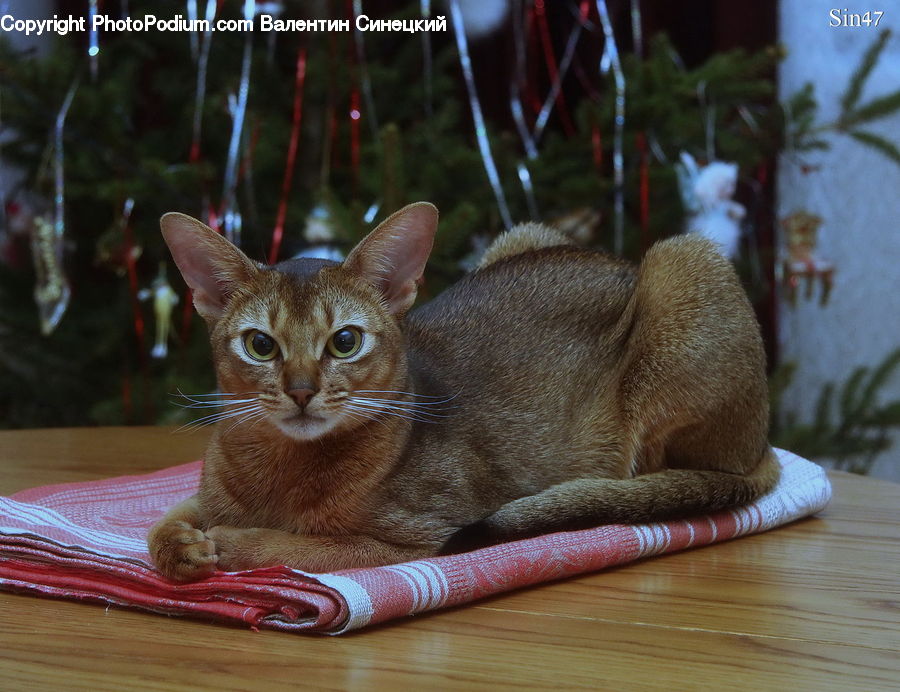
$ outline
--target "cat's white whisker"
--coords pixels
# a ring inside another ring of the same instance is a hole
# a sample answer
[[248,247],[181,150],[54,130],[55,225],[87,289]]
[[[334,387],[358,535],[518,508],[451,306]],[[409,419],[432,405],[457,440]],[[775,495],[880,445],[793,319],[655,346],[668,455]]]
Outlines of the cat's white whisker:
[[350,396],[348,399],[355,402],[369,403],[375,405],[381,405],[401,407],[413,410],[420,410],[426,413],[433,411],[442,411],[447,409],[458,408],[458,406],[446,406],[441,402],[433,402],[421,403],[411,402],[400,399],[383,399],[364,396]]
[[255,403],[240,407],[236,409],[218,412],[210,414],[190,422],[180,427],[176,432],[191,430],[215,423],[222,420],[226,420],[235,417],[248,413],[259,407],[259,404]]
[[209,398],[217,398],[235,396],[257,395],[261,393],[256,391],[236,392],[218,392],[202,393],[186,394],[177,388],[175,393],[169,394],[172,396],[179,396],[190,399],[195,398],[200,398],[204,397]]
[[226,434],[237,426],[259,417],[262,414],[268,413],[260,406],[256,406],[254,409],[238,417],[236,421],[225,431]]
[[443,399],[447,401],[454,399],[461,392],[458,392],[449,397],[446,397],[438,395],[425,395],[412,392],[408,392],[397,390],[354,390],[354,393],[377,394],[394,394],[403,395],[426,399]]
[[369,421],[373,421],[381,423],[386,426],[386,424],[382,419],[372,416],[360,413],[356,413],[350,410],[349,407],[345,407],[344,412],[347,416],[354,420],[364,423]]
[[355,404],[361,405],[370,408],[396,411],[400,411],[412,414],[418,414],[424,416],[430,416],[440,418],[446,418],[451,416],[438,413],[426,410],[421,410],[400,405],[396,405],[387,403],[377,402],[373,400],[364,398],[353,398],[349,400]]
[[413,421],[429,423],[436,423],[441,421],[421,417],[416,414],[416,412],[398,408],[361,404],[358,400],[353,403],[345,403],[345,406],[354,410],[370,412],[393,416]]
[[171,402],[174,404],[182,408],[197,409],[220,408],[230,404],[244,404],[253,402],[257,400],[255,397],[251,399],[239,399],[210,402],[196,402],[192,404],[182,404],[178,402]]
[[191,403],[185,404],[174,400],[172,403],[183,408],[213,408],[222,407],[231,404],[245,404],[257,401],[257,396],[258,392],[224,393],[220,392],[188,395],[178,389],[176,394],[171,395],[181,397]]
[[345,405],[344,408],[346,414],[357,420],[372,421],[376,421],[381,419],[361,409],[349,405]]
[[446,410],[460,407],[456,405],[452,406],[443,406],[444,401],[428,402],[412,402],[399,399],[384,399],[368,397],[355,397],[355,399],[361,399],[367,401],[396,405],[419,409],[427,411],[427,407],[440,407],[434,410]]

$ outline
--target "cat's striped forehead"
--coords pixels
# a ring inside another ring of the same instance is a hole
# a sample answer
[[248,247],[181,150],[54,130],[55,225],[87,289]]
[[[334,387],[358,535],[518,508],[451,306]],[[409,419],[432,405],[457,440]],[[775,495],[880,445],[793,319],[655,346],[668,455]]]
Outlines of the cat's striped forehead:
[[327,267],[335,263],[313,260],[318,266],[296,263],[285,271],[284,263],[260,274],[259,280],[239,289],[229,310],[228,331],[234,334],[256,329],[276,337],[288,350],[316,352],[320,351],[325,340],[336,330],[346,326],[354,326],[368,332],[377,332],[383,317],[380,301],[373,290],[354,281],[342,280],[340,271],[328,271]]

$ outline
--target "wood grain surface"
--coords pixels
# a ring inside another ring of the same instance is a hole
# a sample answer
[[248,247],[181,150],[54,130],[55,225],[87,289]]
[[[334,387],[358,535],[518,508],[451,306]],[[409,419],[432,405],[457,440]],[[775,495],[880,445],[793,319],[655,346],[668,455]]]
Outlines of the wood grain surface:
[[[790,690],[899,690],[900,681],[900,485],[833,472],[834,500],[822,514],[771,532],[499,596],[464,607],[409,618],[337,638],[248,630],[95,605],[0,593],[0,690],[144,690],[409,689]],[[206,434],[176,435],[164,428],[0,431],[0,495],[37,485],[142,473],[200,457]]]

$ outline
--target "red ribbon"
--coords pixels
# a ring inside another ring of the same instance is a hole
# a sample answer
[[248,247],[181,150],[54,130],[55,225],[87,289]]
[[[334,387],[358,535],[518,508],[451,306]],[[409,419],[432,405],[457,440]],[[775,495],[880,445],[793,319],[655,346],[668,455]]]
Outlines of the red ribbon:
[[351,162],[353,178],[354,198],[357,194],[359,178],[360,160],[360,122],[361,118],[360,105],[360,96],[358,88],[354,87],[351,93],[350,108],[351,156]]
[[592,126],[591,143],[592,145],[593,161],[598,173],[602,173],[603,158],[602,141],[601,132],[599,127],[595,122]]
[[125,222],[124,226],[125,246],[125,259],[128,276],[135,332],[142,364],[144,362],[145,356],[143,345],[144,341],[144,322],[140,307],[138,296],[138,281],[134,251],[134,240],[129,217]]
[[[555,84],[558,77],[558,70],[548,24],[545,13],[544,0],[535,0],[534,7],[547,67],[551,82]],[[568,136],[574,136],[575,129],[569,115],[567,105],[561,88],[557,94],[556,100],[563,128]]]
[[298,52],[295,80],[295,89],[293,103],[293,109],[292,126],[281,190],[281,194],[268,260],[270,265],[276,262],[282,241],[287,210],[288,196],[291,188],[299,139],[300,127],[302,117],[303,93],[306,74],[306,48],[300,48]]
[[[125,260],[129,283],[130,295],[139,362],[140,374],[144,395],[144,418],[142,422],[147,422],[153,419],[153,411],[148,397],[150,376],[147,355],[144,345],[145,324],[138,296],[138,278],[134,251],[135,243],[130,218],[130,211],[126,211],[127,216],[124,220],[123,232],[125,244]],[[133,387],[130,371],[126,368],[123,378],[123,390],[122,395],[123,409],[127,422],[134,422]]]
[[532,55],[537,51],[533,39],[536,25],[534,7],[529,7],[526,12],[525,31],[527,51],[526,63],[528,68],[528,73],[525,84],[520,86],[524,87],[526,101],[531,107],[535,115],[539,113],[542,107],[542,101],[538,96],[535,90],[535,85],[538,81],[537,74],[537,66],[536,61],[532,59]]

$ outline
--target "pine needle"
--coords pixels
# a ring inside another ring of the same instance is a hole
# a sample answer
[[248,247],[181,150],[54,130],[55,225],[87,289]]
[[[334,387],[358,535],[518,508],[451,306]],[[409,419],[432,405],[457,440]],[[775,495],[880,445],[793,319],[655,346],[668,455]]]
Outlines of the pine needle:
[[876,38],[866,52],[862,61],[852,75],[847,88],[841,100],[842,113],[847,116],[854,109],[858,102],[866,81],[878,60],[891,34],[890,29],[885,29]]

